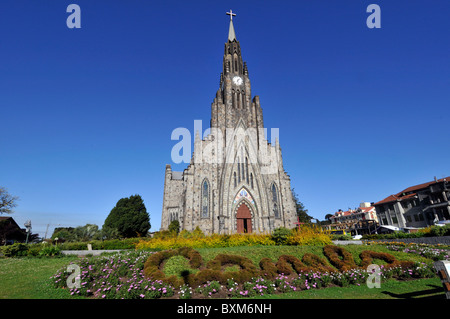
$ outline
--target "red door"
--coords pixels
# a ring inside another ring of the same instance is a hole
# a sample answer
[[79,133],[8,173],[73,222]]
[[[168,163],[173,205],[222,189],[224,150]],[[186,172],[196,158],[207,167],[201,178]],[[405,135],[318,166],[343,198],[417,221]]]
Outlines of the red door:
[[236,216],[237,220],[237,232],[240,233],[251,233],[252,231],[252,225],[250,209],[249,210],[248,206],[244,203],[239,206]]

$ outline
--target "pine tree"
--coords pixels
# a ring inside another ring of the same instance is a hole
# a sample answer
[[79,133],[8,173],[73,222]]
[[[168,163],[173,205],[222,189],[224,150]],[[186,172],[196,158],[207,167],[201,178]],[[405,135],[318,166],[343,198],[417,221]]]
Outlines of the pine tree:
[[134,195],[127,198],[123,198],[119,200],[106,219],[103,228],[112,229],[116,229],[122,238],[123,237],[128,238],[140,236],[146,236],[148,231],[151,227],[150,222],[150,218],[143,201],[140,195]]

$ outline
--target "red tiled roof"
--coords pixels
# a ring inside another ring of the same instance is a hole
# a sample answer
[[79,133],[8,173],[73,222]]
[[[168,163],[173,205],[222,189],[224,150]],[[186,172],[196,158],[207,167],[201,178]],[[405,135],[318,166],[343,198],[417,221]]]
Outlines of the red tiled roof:
[[[357,210],[354,210],[350,211],[345,211],[337,212],[332,216],[334,217],[338,217],[347,216],[353,214],[362,213]],[[371,210],[375,208],[372,206],[368,207],[359,207],[363,213],[369,212]]]
[[[433,181],[411,186],[394,195],[395,194],[391,195],[380,201],[375,203],[374,205],[377,205],[406,199],[413,197],[416,195],[415,191],[426,188],[427,187],[431,185],[439,182],[443,182],[444,180],[449,181],[450,181],[450,177],[446,177],[446,178],[437,179],[437,181]],[[406,194],[411,192],[414,192],[410,194]]]
[[368,207],[359,207],[359,209],[360,209],[364,212],[368,212],[374,209],[374,207],[372,206]]

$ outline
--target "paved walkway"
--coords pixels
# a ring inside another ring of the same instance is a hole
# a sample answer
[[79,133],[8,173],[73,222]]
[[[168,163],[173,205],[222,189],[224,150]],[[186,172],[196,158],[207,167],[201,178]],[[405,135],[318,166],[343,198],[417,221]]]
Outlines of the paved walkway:
[[333,244],[338,245],[348,245],[352,244],[361,245],[364,243],[360,240],[335,240],[334,239]]
[[63,253],[65,255],[74,255],[81,256],[90,255],[97,256],[102,254],[103,253],[108,253],[119,252],[123,250],[62,250],[61,253]]

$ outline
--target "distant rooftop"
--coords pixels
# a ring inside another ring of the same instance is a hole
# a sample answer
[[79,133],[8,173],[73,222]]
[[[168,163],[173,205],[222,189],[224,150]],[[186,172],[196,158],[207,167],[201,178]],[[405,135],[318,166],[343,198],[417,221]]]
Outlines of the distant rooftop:
[[446,178],[436,179],[435,177],[435,180],[428,182],[412,186],[409,187],[396,194],[393,194],[380,201],[375,203],[374,205],[377,205],[396,201],[410,198],[416,196],[416,191],[426,188],[431,185],[445,181],[450,181],[450,177],[444,177]]

